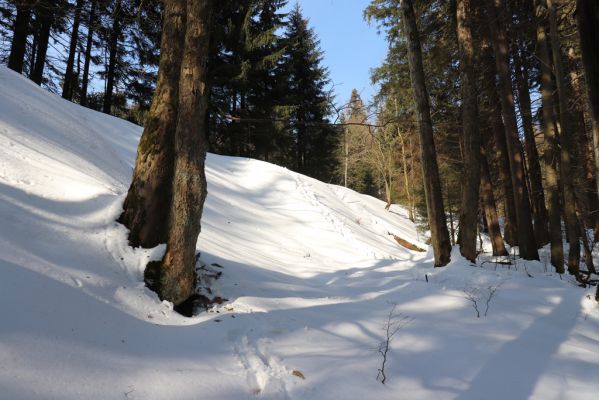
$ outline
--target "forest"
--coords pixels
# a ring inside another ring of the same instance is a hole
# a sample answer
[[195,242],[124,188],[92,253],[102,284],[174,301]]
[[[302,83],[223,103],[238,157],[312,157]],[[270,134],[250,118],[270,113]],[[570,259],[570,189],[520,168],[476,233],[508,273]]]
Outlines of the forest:
[[[523,260],[539,260],[539,250],[548,244],[555,272],[572,274],[581,285],[595,284],[593,254],[599,229],[598,165],[599,153],[599,4],[591,0],[456,0],[450,1],[372,0],[362,16],[385,37],[389,48],[384,63],[371,72],[372,83],[380,88],[372,103],[365,105],[356,89],[348,100],[335,99],[317,35],[298,4],[283,13],[287,0],[224,0],[217,6],[211,2],[139,0],[13,0],[0,2],[0,62],[65,99],[144,126],[133,180],[119,221],[130,229],[130,245],[148,247],[168,242],[164,261],[147,265],[146,282],[164,298],[180,303],[192,294],[191,282],[182,294],[166,294],[164,287],[193,281],[194,250],[206,192],[203,165],[206,152],[264,160],[306,175],[383,199],[388,207],[395,202],[407,207],[411,219],[428,228],[436,267],[449,263],[451,247],[457,244],[463,257],[475,263],[480,252],[478,242],[481,232],[489,236],[494,256],[508,256],[508,249]],[[174,276],[165,276],[169,263],[186,266]]]
[[599,382],[599,0],[0,0],[0,329],[0,399],[289,400],[374,399],[445,400],[596,400]]

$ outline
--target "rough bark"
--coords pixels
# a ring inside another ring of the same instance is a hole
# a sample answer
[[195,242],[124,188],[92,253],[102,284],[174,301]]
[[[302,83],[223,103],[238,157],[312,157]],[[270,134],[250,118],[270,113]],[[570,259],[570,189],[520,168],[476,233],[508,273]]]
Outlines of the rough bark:
[[[577,10],[576,14],[578,26],[583,64],[585,72],[586,84],[591,107],[594,153],[595,171],[599,179],[599,52],[597,50],[597,43],[599,43],[599,2],[595,0],[577,0]],[[599,194],[599,180],[597,178],[597,191]]]
[[559,100],[559,126],[561,150],[560,155],[560,171],[562,182],[564,200],[563,209],[569,245],[568,262],[568,271],[578,277],[579,273],[580,251],[580,230],[576,213],[576,198],[573,185],[572,157],[574,148],[571,115],[568,108],[569,91],[566,82],[561,56],[556,7],[553,0],[547,0],[547,6],[549,14],[550,36],[552,55],[556,81],[557,93]]
[[121,0],[117,0],[113,14],[113,23],[109,40],[109,61],[106,78],[106,90],[104,94],[103,105],[102,111],[107,114],[111,114],[113,92],[114,90],[118,44],[119,38],[121,31]]
[[118,220],[129,229],[129,245],[136,247],[140,246],[148,248],[167,242],[167,234],[172,196],[172,186],[174,171],[174,138],[177,122],[179,83],[185,33],[185,0],[165,0],[165,6],[161,50],[157,84],[152,103],[139,144],[133,178],[124,205],[124,211]]
[[488,104],[491,109],[489,123],[492,129],[494,145],[494,151],[496,163],[499,174],[499,178],[503,195],[504,215],[504,238],[507,243],[513,246],[517,245],[517,224],[513,190],[510,173],[510,168],[504,129],[496,86],[496,70],[492,56],[488,55],[485,59],[485,94]]
[[85,52],[85,56],[83,73],[81,86],[80,99],[80,104],[86,107],[87,103],[87,94],[89,78],[89,72],[91,60],[91,52],[93,44],[94,29],[96,21],[96,1],[92,0],[91,5],[87,29],[88,29],[87,34]]
[[534,231],[538,246],[541,247],[549,242],[549,238],[547,222],[548,218],[547,210],[545,204],[545,198],[542,183],[542,176],[534,132],[530,94],[529,91],[527,66],[523,64],[517,50],[514,53],[515,73],[518,96],[518,100],[524,134],[525,134],[525,145],[528,174],[530,185],[530,202],[532,206],[534,222]]
[[416,104],[417,115],[420,137],[421,161],[427,209],[428,219],[431,232],[431,241],[434,253],[434,263],[436,267],[445,266],[450,260],[451,248],[444,209],[435,148],[428,93],[426,88],[419,36],[411,0],[401,0],[400,5],[404,31],[408,46],[408,60],[412,87]]
[[37,48],[34,65],[30,75],[30,79],[40,86],[43,80],[43,74],[46,61],[46,57],[49,44],[50,33],[53,20],[53,7],[48,3],[42,0],[37,6],[36,14],[39,21],[38,27],[39,31],[37,32],[38,38]]
[[535,4],[537,21],[536,38],[537,55],[540,62],[540,75],[542,110],[542,124],[545,142],[544,161],[546,182],[545,187],[547,198],[549,221],[549,233],[551,252],[551,263],[558,273],[564,273],[564,254],[561,229],[560,194],[558,179],[559,162],[560,158],[556,135],[556,128],[553,115],[554,105],[553,97],[554,87],[552,76],[552,66],[544,23],[545,15],[544,9],[540,5],[540,0],[536,0]]
[[504,0],[487,0],[489,13],[493,46],[497,71],[499,80],[498,85],[499,96],[505,131],[516,211],[518,243],[520,256],[528,260],[535,260],[539,259],[533,227],[527,187],[519,138],[514,105],[509,64],[509,49],[503,14],[505,10]]
[[207,145],[206,138],[206,123],[207,99],[206,70],[208,56],[212,2],[208,0],[187,0],[187,19],[184,52],[182,62],[179,89],[179,106],[175,139],[175,169],[173,185],[173,196],[166,254],[162,260],[161,297],[178,304],[187,299],[195,290],[195,255],[197,239],[201,229],[200,221],[207,192],[207,186],[205,174],[205,161]]
[[83,4],[83,0],[77,0],[74,17],[70,41],[69,52],[65,73],[62,95],[62,97],[68,100],[72,100],[73,94],[73,88],[76,84],[73,73],[74,68],[75,54],[77,49],[79,33],[79,28],[81,12]]
[[477,252],[476,244],[477,236],[480,177],[480,157],[481,139],[478,127],[478,92],[476,86],[476,75],[474,71],[474,50],[471,26],[471,17],[472,13],[470,0],[457,0],[457,35],[460,58],[462,109],[462,139],[464,151],[463,164],[463,185],[459,221],[459,234],[458,239],[461,255],[472,262],[476,262]]
[[29,32],[29,25],[31,17],[31,4],[25,1],[17,4],[17,12],[13,28],[13,35],[11,43],[11,48],[7,66],[11,69],[21,74],[23,70],[27,41],[27,39]]
[[481,164],[480,187],[481,201],[488,230],[488,232],[491,242],[494,256],[504,256],[508,255],[501,233],[491,179],[486,152],[483,145],[481,147]]

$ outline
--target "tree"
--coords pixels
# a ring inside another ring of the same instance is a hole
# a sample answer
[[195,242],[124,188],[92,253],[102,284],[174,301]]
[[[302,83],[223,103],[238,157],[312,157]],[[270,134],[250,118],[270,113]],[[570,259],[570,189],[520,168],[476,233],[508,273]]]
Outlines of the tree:
[[462,114],[464,159],[462,201],[459,220],[459,234],[458,239],[461,253],[464,257],[472,262],[476,261],[477,254],[476,241],[477,237],[479,194],[481,166],[480,159],[481,140],[478,128],[478,92],[476,86],[476,77],[474,73],[474,46],[471,27],[471,18],[472,13],[470,0],[457,0],[457,34],[460,57],[462,100]]
[[408,57],[412,86],[417,113],[420,137],[420,142],[422,165],[422,171],[424,182],[428,219],[431,232],[431,238],[435,259],[435,267],[445,266],[450,260],[451,247],[447,228],[436,156],[429,102],[422,62],[421,47],[411,0],[400,0],[400,6],[403,23],[403,27],[408,44]]
[[561,228],[561,218],[560,197],[558,181],[559,159],[559,152],[556,133],[557,129],[555,125],[553,112],[554,108],[553,96],[554,88],[552,76],[552,66],[544,21],[546,14],[545,9],[540,5],[541,0],[535,0],[536,16],[536,43],[538,57],[540,61],[540,74],[542,109],[542,125],[545,143],[544,161],[545,169],[549,220],[549,234],[551,249],[551,263],[559,274],[564,272],[564,257]]
[[[187,18],[184,49],[179,86],[179,98],[177,122],[174,147],[175,157],[172,201],[170,205],[170,223],[168,229],[167,248],[160,267],[159,290],[160,296],[178,305],[189,297],[195,289],[196,274],[195,269],[197,239],[201,229],[200,221],[207,192],[207,185],[205,173],[205,161],[207,148],[206,137],[206,118],[208,89],[206,83],[206,61],[208,56],[212,2],[208,0],[187,0]],[[153,265],[152,269],[157,269],[157,265]]]
[[559,111],[558,115],[561,150],[560,155],[560,169],[563,191],[563,209],[569,245],[568,260],[568,271],[578,277],[580,256],[580,229],[576,212],[576,199],[574,191],[572,170],[573,142],[573,127],[567,102],[569,95],[569,90],[566,83],[561,57],[561,50],[559,38],[556,6],[553,0],[547,0],[548,15],[550,28],[550,39],[556,83]]
[[115,79],[117,64],[117,53],[119,49],[119,42],[122,31],[122,22],[124,11],[122,5],[122,0],[116,0],[114,7],[111,13],[112,22],[108,39],[109,57],[106,74],[106,89],[104,95],[102,110],[105,113],[110,114],[112,110],[113,100],[113,92],[115,84]]
[[40,0],[36,5],[35,11],[36,19],[36,27],[37,45],[35,57],[35,62],[30,73],[30,79],[39,85],[42,84],[45,65],[51,30],[54,20],[55,4],[51,4],[48,0]]
[[368,119],[365,106],[357,90],[353,89],[347,106],[347,110],[342,114],[340,122],[343,124],[342,138],[338,147],[340,155],[338,164],[341,171],[344,186],[365,194],[376,196],[377,191],[373,181],[373,173],[368,155],[372,155],[373,137],[368,126]]
[[213,2],[196,0],[165,0],[165,12],[157,86],[145,129],[140,142],[133,179],[119,221],[130,229],[129,239],[131,246],[153,247],[158,244],[167,242],[167,249],[162,261],[149,263],[145,272],[145,281],[162,298],[179,305],[193,293],[195,282],[195,248],[200,228],[200,222],[206,191],[204,167],[206,151],[206,126],[207,92],[206,65],[210,32],[210,16]]
[[73,88],[75,83],[74,75],[73,77],[74,70],[75,54],[78,46],[79,28],[80,21],[83,4],[83,0],[77,0],[73,22],[72,31],[70,40],[69,51],[63,86],[62,97],[68,100],[72,100],[73,96]]
[[539,260],[532,222],[528,190],[526,182],[521,145],[519,140],[510,73],[509,60],[509,48],[507,39],[505,14],[506,9],[504,0],[487,0],[490,27],[498,77],[498,92],[505,131],[516,211],[518,243],[521,258],[532,260]]
[[[595,172],[599,175],[599,53],[596,48],[597,43],[599,43],[599,2],[592,0],[576,0],[577,9],[576,14],[578,25],[579,35],[586,80],[586,84],[591,107],[592,124],[594,151]],[[597,190],[599,194],[599,179],[597,179]]]
[[84,66],[79,97],[80,104],[83,106],[87,106],[87,96],[90,66],[92,57],[92,50],[94,34],[97,16],[96,13],[96,0],[91,0],[90,3],[89,17],[87,25],[87,31],[84,60]]
[[24,64],[27,41],[27,37],[29,33],[29,25],[31,17],[33,3],[32,0],[25,0],[17,2],[17,13],[14,23],[10,54],[8,61],[7,67],[19,73],[22,73]]
[[285,49],[281,63],[281,71],[284,81],[286,95],[285,99],[287,124],[293,141],[294,152],[293,157],[295,170],[321,180],[328,181],[333,177],[336,161],[333,150],[337,147],[339,133],[338,129],[328,124],[327,117],[330,113],[331,101],[324,88],[329,84],[328,72],[322,65],[322,52],[319,47],[319,42],[313,30],[308,26],[308,22],[303,16],[300,8],[297,4],[289,15],[288,25],[284,35]]

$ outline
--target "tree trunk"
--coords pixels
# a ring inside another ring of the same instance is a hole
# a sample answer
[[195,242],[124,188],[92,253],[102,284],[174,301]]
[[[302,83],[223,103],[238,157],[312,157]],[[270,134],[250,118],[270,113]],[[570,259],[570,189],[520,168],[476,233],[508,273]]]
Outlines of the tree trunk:
[[595,170],[597,177],[597,191],[599,194],[599,52],[596,47],[599,42],[599,3],[595,0],[576,0],[577,10],[576,14],[578,26],[582,57],[585,73],[587,89],[591,107],[594,153]]
[[504,256],[508,255],[501,233],[496,207],[486,152],[483,145],[480,147],[481,157],[481,171],[480,182],[481,200],[488,231],[492,246],[494,256]]
[[480,162],[480,156],[481,140],[478,128],[478,94],[476,86],[476,76],[474,72],[474,51],[471,27],[471,0],[457,0],[457,34],[460,58],[462,109],[462,138],[464,150],[463,165],[463,186],[459,220],[459,231],[458,240],[462,256],[474,263],[477,256],[476,241],[477,237],[480,176],[481,169]]
[[91,53],[93,44],[94,28],[96,21],[96,17],[95,13],[96,7],[96,1],[92,0],[91,5],[89,17],[85,53],[85,57],[83,73],[81,86],[80,99],[80,103],[83,107],[87,105],[87,94],[89,78],[89,73],[91,58]]
[[564,255],[561,228],[560,203],[560,191],[558,179],[559,162],[560,158],[556,135],[556,129],[553,116],[554,104],[553,97],[554,87],[552,77],[552,66],[544,23],[544,11],[538,0],[535,4],[537,21],[536,40],[537,53],[540,63],[540,74],[543,128],[545,144],[544,159],[546,182],[545,188],[547,193],[547,197],[549,220],[549,235],[551,247],[551,263],[559,274],[564,273]]
[[[579,222],[582,228],[593,228],[595,232],[599,232],[599,200],[596,188],[594,169],[593,155],[587,134],[587,125],[585,121],[584,104],[584,100],[580,100],[572,111],[576,114],[576,128],[574,131],[575,136],[573,140],[575,148],[577,162],[575,167],[576,171],[576,192],[580,195],[576,196],[580,206],[580,210],[583,214]],[[584,94],[581,88],[581,74],[577,67],[577,62],[578,58],[573,47],[568,48],[568,55],[569,61],[568,66],[569,84],[572,89],[572,99],[584,99]]]
[[172,185],[174,173],[174,138],[177,122],[179,83],[185,36],[185,15],[186,9],[185,0],[165,0],[165,5],[159,69],[157,84],[152,103],[139,144],[133,179],[124,203],[124,211],[118,220],[129,229],[129,242],[131,246],[151,248],[161,243],[166,243],[169,223],[169,210],[172,199]]
[[433,135],[433,129],[431,120],[428,93],[426,88],[419,36],[411,0],[401,0],[400,4],[405,34],[408,46],[408,58],[412,87],[416,104],[417,115],[420,137],[421,161],[428,217],[431,233],[431,241],[434,253],[434,263],[436,267],[444,266],[449,263],[451,250],[444,209]]
[[503,194],[504,216],[504,237],[505,241],[512,246],[517,246],[517,225],[513,189],[511,181],[509,161],[503,123],[501,113],[495,80],[496,74],[496,69],[492,57],[489,53],[485,58],[485,62],[484,66],[485,74],[484,78],[487,83],[485,86],[485,95],[487,99],[488,105],[491,109],[489,123],[492,130],[494,142],[494,152]]
[[29,25],[31,17],[31,3],[23,1],[17,4],[17,12],[13,29],[13,34],[10,53],[7,67],[21,74],[23,70],[27,41],[27,39],[29,32]]
[[41,85],[43,78],[43,73],[45,65],[47,52],[49,44],[50,33],[53,20],[53,8],[48,2],[40,2],[37,6],[37,17],[39,20],[39,26],[37,52],[36,51],[35,63],[31,72],[30,77],[36,84]]
[[118,44],[121,28],[121,0],[117,0],[113,14],[113,23],[109,41],[109,61],[106,82],[106,90],[104,94],[103,107],[102,111],[107,114],[111,114],[113,92],[115,80],[117,55],[118,49]]
[[68,100],[72,100],[73,94],[73,88],[76,82],[73,75],[75,56],[78,43],[78,35],[80,21],[80,17],[83,4],[83,0],[77,0],[70,41],[69,52],[65,74],[62,95],[62,97]]
[[579,273],[580,249],[580,235],[576,211],[576,198],[573,185],[572,157],[574,146],[572,138],[572,125],[568,105],[569,92],[565,79],[564,70],[561,57],[559,36],[557,20],[557,12],[553,0],[547,0],[547,5],[549,13],[550,35],[551,45],[557,90],[557,94],[559,98],[559,124],[561,151],[560,164],[560,171],[564,193],[564,202],[563,207],[568,238],[570,248],[568,255],[568,271],[572,274],[578,277]]
[[509,50],[503,14],[505,10],[504,0],[487,0],[496,66],[499,79],[498,88],[508,151],[516,211],[518,242],[520,257],[529,260],[539,260],[533,228],[531,213],[522,157],[521,144],[519,140],[511,82],[509,63]]
[[525,138],[526,157],[530,184],[530,200],[533,209],[534,225],[534,231],[537,242],[537,246],[541,247],[549,242],[547,223],[548,218],[542,182],[542,176],[534,132],[530,95],[529,91],[527,66],[522,64],[522,60],[516,48],[514,52],[515,73],[518,95],[519,106]]
[[175,137],[175,164],[171,210],[167,250],[162,262],[161,297],[179,305],[195,291],[195,256],[197,240],[201,229],[200,221],[207,190],[205,171],[206,143],[206,122],[207,100],[206,69],[208,56],[212,2],[208,0],[187,0],[187,22],[179,88],[179,107]]

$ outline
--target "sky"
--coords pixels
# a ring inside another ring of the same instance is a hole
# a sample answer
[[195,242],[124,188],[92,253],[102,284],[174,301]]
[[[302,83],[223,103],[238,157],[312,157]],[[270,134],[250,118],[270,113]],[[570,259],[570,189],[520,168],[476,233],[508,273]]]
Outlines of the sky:
[[[377,29],[373,23],[370,27],[363,17],[363,10],[369,5],[370,0],[298,0],[304,16],[309,19],[309,26],[314,29],[320,41],[320,46],[324,53],[323,63],[329,70],[336,95],[335,103],[339,105],[347,103],[353,88],[357,89],[365,103],[368,103],[377,90],[371,86],[370,77],[370,70],[380,65],[385,58],[387,46],[384,36],[377,34]],[[288,3],[288,8],[292,8],[296,1],[292,0]]]

